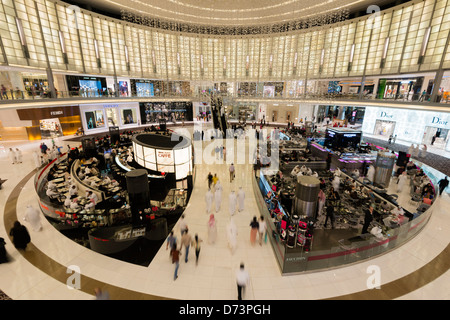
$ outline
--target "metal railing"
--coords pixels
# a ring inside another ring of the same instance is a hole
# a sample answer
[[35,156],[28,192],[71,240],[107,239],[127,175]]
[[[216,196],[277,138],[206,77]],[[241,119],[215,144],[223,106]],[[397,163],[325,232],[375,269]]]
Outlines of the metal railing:
[[82,100],[109,99],[116,99],[145,98],[156,99],[160,98],[169,99],[209,99],[212,93],[223,97],[235,99],[247,99],[300,100],[311,100],[327,102],[336,101],[379,101],[422,104],[426,103],[441,104],[446,104],[450,103],[450,95],[443,96],[441,95],[436,96],[433,102],[431,94],[395,94],[382,97],[372,94],[330,93],[312,93],[290,94],[280,94],[271,96],[258,92],[247,93],[239,92],[235,93],[215,91],[181,92],[157,92],[150,94],[139,92],[124,93],[107,91],[56,91],[53,95],[51,91],[38,91],[2,90],[0,93],[0,103],[22,102],[32,100],[78,99]]

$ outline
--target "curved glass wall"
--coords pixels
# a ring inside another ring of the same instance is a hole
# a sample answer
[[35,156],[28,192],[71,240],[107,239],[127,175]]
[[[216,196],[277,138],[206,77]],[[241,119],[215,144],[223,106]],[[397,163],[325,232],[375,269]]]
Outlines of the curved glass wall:
[[450,67],[449,31],[450,27],[450,3],[445,0],[414,1],[370,15],[329,25],[282,33],[261,35],[257,34],[229,36],[181,33],[134,24],[96,14],[58,1],[42,0],[1,0],[0,11],[0,26],[2,53],[0,57],[0,64],[47,68],[59,71],[158,79],[202,80],[269,81],[296,79],[319,79],[371,75],[381,75],[433,71]]

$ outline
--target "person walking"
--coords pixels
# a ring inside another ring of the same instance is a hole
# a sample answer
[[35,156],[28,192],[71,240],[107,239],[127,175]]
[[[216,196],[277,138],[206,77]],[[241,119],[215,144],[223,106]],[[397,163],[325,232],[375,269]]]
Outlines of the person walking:
[[182,214],[179,224],[179,226],[180,232],[182,237],[185,232],[186,232],[188,227],[187,228],[187,223],[185,217],[185,216],[186,215]]
[[216,186],[217,182],[218,184],[219,178],[217,177],[217,173],[216,175],[215,173],[212,179],[213,190],[215,190]]
[[18,163],[17,160],[15,151],[11,148],[9,148],[9,157],[12,164],[14,164]]
[[43,228],[42,227],[40,219],[40,214],[38,210],[32,206],[30,205],[28,205],[25,214],[24,221],[26,221],[30,223],[33,230],[34,231],[39,231]]
[[211,214],[207,224],[208,230],[208,241],[210,244],[214,244],[216,240],[217,236],[217,229],[216,222],[214,214]]
[[208,190],[205,195],[206,208],[206,212],[208,215],[211,211],[212,204],[214,196],[211,190],[212,189],[208,189]]
[[231,216],[235,215],[236,207],[237,198],[234,190],[232,190],[229,196],[229,211]]
[[438,181],[440,182],[438,182],[439,188],[439,195],[443,195],[442,194],[445,189],[449,184],[448,178],[446,175],[446,177]]
[[318,216],[322,215],[322,211],[326,201],[326,196],[322,189],[319,190],[318,199],[318,209],[317,216]]
[[361,234],[369,233],[368,232],[368,228],[373,220],[373,209],[374,209],[372,205],[368,208],[370,209],[365,209],[364,213],[365,213],[364,223],[363,226]]
[[254,216],[253,219],[250,224],[251,229],[250,236],[250,241],[252,245],[254,245],[256,241],[256,237],[258,233],[259,229],[259,224],[257,220],[256,216]]
[[236,274],[236,279],[238,295],[238,300],[242,300],[243,293],[245,293],[245,288],[249,285],[250,279],[248,272],[245,269],[244,263],[241,263],[239,269]]
[[208,185],[208,189],[211,189],[211,186],[213,182],[213,175],[211,173],[210,171],[207,177]]
[[8,259],[6,249],[5,247],[6,243],[4,239],[0,237],[0,264],[8,262]]
[[15,221],[13,227],[10,231],[10,237],[11,235],[13,239],[12,241],[14,245],[17,249],[20,249],[25,250],[27,246],[31,239],[27,229],[25,226],[21,225],[19,221]]
[[403,189],[408,178],[406,170],[405,172],[404,170],[400,176],[399,174],[397,185],[397,193],[401,192]]
[[259,230],[258,228],[259,236],[259,244],[262,245],[263,238],[266,236],[267,228],[266,221],[265,223],[264,216],[261,215],[258,224],[259,222]]
[[233,218],[230,218],[230,220],[227,226],[227,234],[228,244],[232,254],[235,252],[237,245],[237,240],[238,230]]
[[229,168],[230,179],[230,183],[234,180],[235,176],[235,168],[233,163],[232,163]]
[[223,189],[219,179],[216,184],[214,196],[215,203],[215,207],[216,213],[219,212],[220,208],[221,208],[222,196]]
[[100,288],[96,288],[94,289],[95,295],[95,300],[110,300],[109,293],[107,291],[103,290]]
[[177,246],[175,242],[172,247],[170,252],[170,256],[172,259],[172,264],[175,264],[174,276],[174,280],[176,280],[178,277],[179,261],[181,254],[180,250],[177,249]]
[[420,153],[421,158],[422,157],[426,157],[427,151],[427,146],[428,145],[424,144],[422,149]]
[[198,265],[198,261],[201,248],[201,242],[203,242],[198,236],[198,234],[195,234],[194,239],[194,243],[193,243],[195,250],[196,262],[196,266]]
[[245,198],[245,193],[242,187],[240,187],[238,193],[237,192],[238,207],[238,211],[240,212],[244,210]]
[[20,149],[16,148],[15,152],[16,158],[16,162],[18,163],[22,163],[23,158],[22,151]]
[[191,245],[193,242],[191,235],[188,233],[188,229],[186,229],[186,230],[181,238],[181,245],[180,250],[184,245],[185,249],[185,263],[189,262],[188,261],[189,250]]
[[332,188],[329,195],[327,200],[326,215],[324,226],[325,227],[327,226],[328,220],[330,220],[331,228],[334,229],[335,216],[334,212],[334,208],[339,198],[337,194],[334,190],[333,188]]
[[167,237],[166,245],[166,249],[167,251],[169,247],[172,248],[174,244],[176,245],[177,240],[175,235],[174,237],[174,234],[173,229],[170,233],[168,239]]

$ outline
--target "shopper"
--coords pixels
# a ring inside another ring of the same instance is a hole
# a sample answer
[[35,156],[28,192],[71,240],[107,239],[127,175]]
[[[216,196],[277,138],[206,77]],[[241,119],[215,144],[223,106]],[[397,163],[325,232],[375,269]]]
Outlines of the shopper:
[[175,264],[174,276],[174,280],[176,280],[178,278],[179,260],[181,254],[180,250],[177,249],[177,246],[175,242],[172,247],[170,252],[170,256],[172,259],[172,264]]
[[246,288],[249,284],[250,280],[248,272],[245,270],[245,266],[242,262],[239,269],[236,274],[236,279],[238,295],[238,300],[242,300],[243,292],[244,294]]
[[34,231],[39,231],[43,228],[42,227],[40,219],[40,213],[37,209],[30,205],[28,205],[25,214],[24,221],[26,221],[30,223],[33,230]]
[[173,229],[170,233],[168,239],[167,237],[166,245],[166,249],[167,251],[169,247],[172,248],[175,243],[176,246],[177,240],[176,236],[174,236],[174,234]]
[[245,193],[242,187],[240,187],[238,193],[237,192],[238,207],[238,211],[240,212],[244,210],[245,198]]
[[401,192],[404,189],[405,185],[406,182],[408,178],[406,170],[405,172],[404,170],[400,176],[399,174],[397,185],[397,193]]
[[31,239],[27,229],[25,226],[21,225],[19,221],[15,221],[13,227],[10,231],[10,236],[14,237],[13,238],[12,242],[17,249],[20,249],[25,250],[27,246]]
[[22,151],[19,149],[17,147],[15,151],[16,155],[16,159],[17,163],[22,163],[23,159]]
[[208,215],[211,211],[212,204],[214,195],[213,194],[211,190],[212,189],[208,189],[205,195],[206,208],[206,212]]
[[322,211],[326,201],[326,196],[323,190],[321,189],[319,190],[318,199],[318,209],[317,216],[318,216],[322,215]]
[[266,223],[264,219],[264,216],[261,215],[258,224],[259,222],[259,230],[258,228],[259,236],[259,244],[262,245],[263,238],[267,236],[266,234],[267,232],[267,227]]
[[338,199],[338,196],[336,192],[335,192],[333,188],[331,188],[331,190],[327,200],[326,215],[325,224],[324,222],[324,227],[328,227],[327,226],[328,221],[330,221],[331,227],[333,230],[334,228],[335,219],[334,208]]
[[7,253],[5,247],[6,243],[4,239],[0,237],[0,264],[8,262]]
[[211,186],[213,182],[213,175],[211,173],[210,171],[207,177],[208,185],[208,189],[211,189]]
[[446,175],[446,177],[442,179],[438,182],[439,188],[439,195],[443,195],[442,194],[445,189],[449,184],[448,178]]
[[369,208],[364,210],[365,216],[364,222],[361,234],[369,233],[368,232],[368,228],[373,220],[373,208],[372,204]]
[[232,163],[229,168],[230,180],[231,183],[234,180],[235,176],[235,168],[233,163]]
[[427,146],[428,145],[424,144],[422,149],[420,153],[421,158],[422,157],[426,157],[427,151]]
[[108,292],[100,288],[96,288],[94,289],[95,295],[95,300],[110,300],[110,297]]
[[191,245],[193,242],[191,235],[188,233],[188,229],[186,229],[182,237],[181,238],[181,245],[180,250],[184,245],[185,249],[185,263],[189,262],[188,261],[189,250]]
[[14,150],[11,148],[9,148],[9,157],[12,164],[16,164],[17,162],[16,154]]
[[230,220],[227,226],[227,234],[228,244],[232,254],[234,253],[237,247],[237,238],[238,232],[237,227],[232,217]]
[[215,191],[216,185],[218,183],[219,179],[217,176],[217,173],[216,175],[215,173],[212,179],[213,184],[213,188]]
[[183,213],[182,215],[179,222],[179,227],[181,235],[182,237],[183,235],[186,231],[188,227],[187,224],[185,217],[185,216]]
[[216,213],[219,212],[220,208],[221,208],[222,196],[223,189],[221,184],[220,181],[221,180],[218,180],[215,189],[214,197],[215,201],[215,207]]
[[37,151],[34,151],[33,154],[33,160],[36,168],[38,168],[42,165],[41,158]]
[[235,214],[236,208],[236,204],[237,198],[234,190],[233,189],[229,195],[229,211],[231,216],[233,216]]
[[198,261],[201,248],[201,242],[203,242],[198,236],[198,234],[195,234],[194,238],[194,242],[193,245],[195,249],[196,262],[196,266],[198,265]]
[[259,230],[259,224],[257,220],[256,216],[254,216],[253,219],[250,224],[251,229],[250,236],[250,241],[252,245],[254,245],[256,241],[256,237]]
[[7,89],[2,83],[1,85],[1,90],[0,88],[1,94],[1,98],[4,99],[8,99],[7,93]]
[[208,241],[210,244],[214,244],[217,238],[217,229],[216,222],[214,214],[211,214],[207,224],[208,230]]

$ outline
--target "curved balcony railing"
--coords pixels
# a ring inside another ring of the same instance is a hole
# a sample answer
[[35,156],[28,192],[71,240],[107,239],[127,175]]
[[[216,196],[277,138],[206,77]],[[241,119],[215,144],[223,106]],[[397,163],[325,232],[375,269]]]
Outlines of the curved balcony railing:
[[328,93],[323,93],[279,94],[269,95],[258,92],[239,92],[235,93],[215,91],[200,90],[196,92],[156,92],[152,95],[138,92],[124,93],[105,91],[58,91],[53,94],[49,91],[35,91],[7,90],[0,93],[0,103],[18,103],[33,100],[39,101],[44,100],[71,99],[89,100],[104,99],[114,99],[147,98],[156,99],[160,98],[167,99],[209,99],[212,93],[225,97],[237,99],[254,99],[297,100],[302,101],[310,100],[327,102],[328,101],[365,101],[380,102],[416,104],[446,104],[450,103],[450,95],[442,96],[441,94],[434,97],[430,94],[397,94],[384,97],[380,97],[375,94]]

